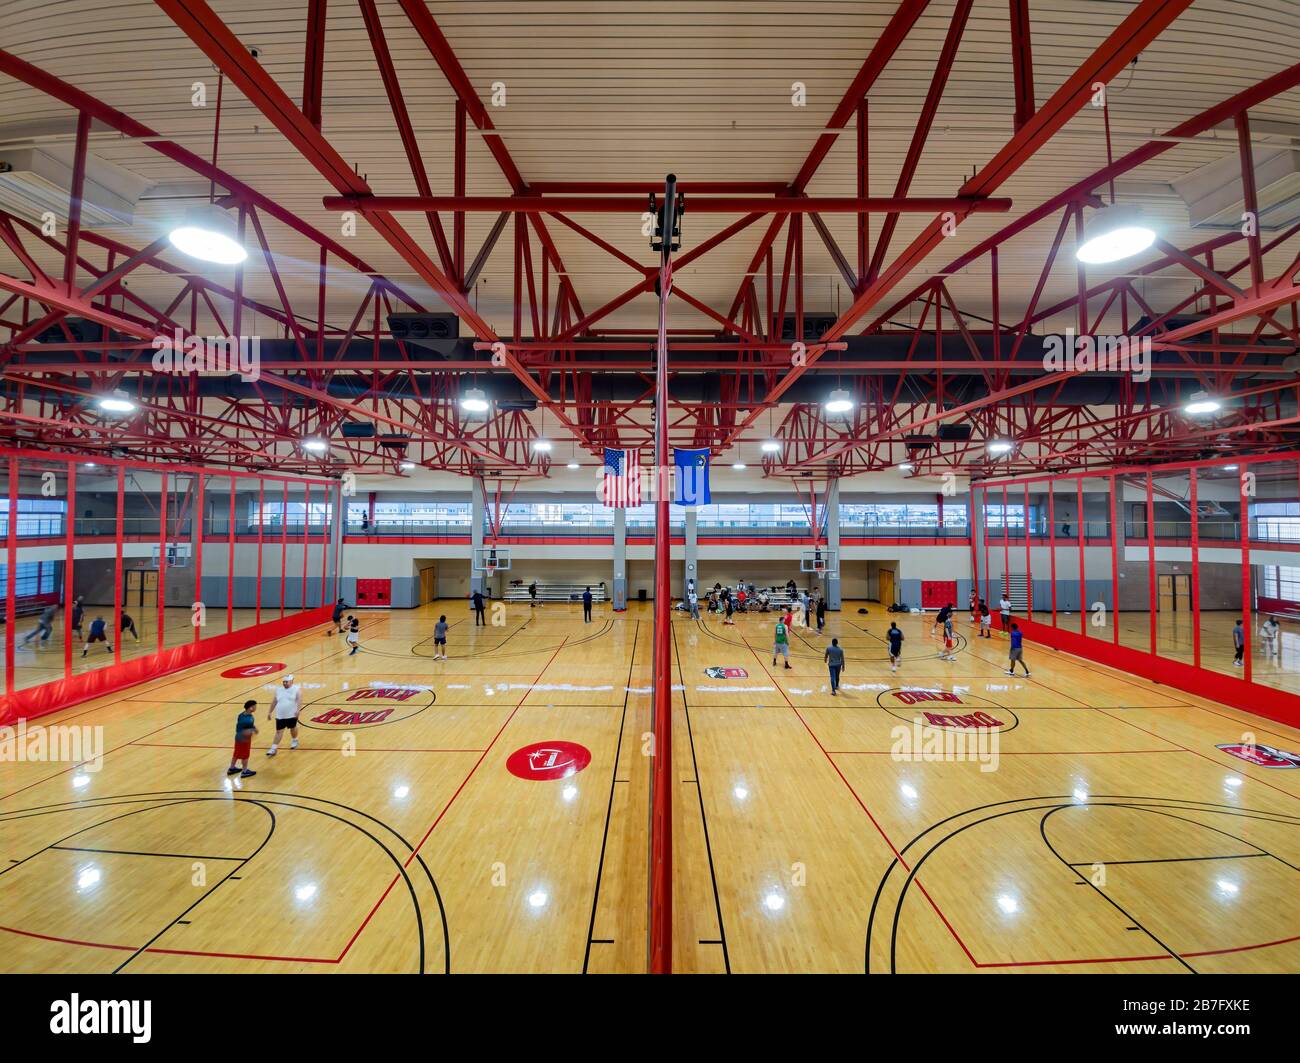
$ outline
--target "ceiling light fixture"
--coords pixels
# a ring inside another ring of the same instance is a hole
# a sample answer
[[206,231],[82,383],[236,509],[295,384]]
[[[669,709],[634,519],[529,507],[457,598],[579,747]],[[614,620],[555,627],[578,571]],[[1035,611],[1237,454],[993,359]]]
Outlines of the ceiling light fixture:
[[221,265],[236,265],[247,259],[247,251],[239,241],[236,221],[228,212],[213,204],[208,204],[188,212],[184,221],[169,232],[169,240],[176,249],[193,258]]
[[1085,264],[1108,264],[1132,257],[1148,249],[1156,240],[1156,232],[1145,220],[1139,209],[1125,206],[1111,206],[1098,211],[1085,225],[1083,242],[1077,250],[1076,257]]
[[824,405],[825,412],[833,414],[846,413],[853,409],[854,404],[847,390],[843,389],[836,389],[830,393]]
[[490,405],[485,392],[477,388],[469,388],[462,396],[460,403],[462,410],[473,413],[484,413],[488,411]]

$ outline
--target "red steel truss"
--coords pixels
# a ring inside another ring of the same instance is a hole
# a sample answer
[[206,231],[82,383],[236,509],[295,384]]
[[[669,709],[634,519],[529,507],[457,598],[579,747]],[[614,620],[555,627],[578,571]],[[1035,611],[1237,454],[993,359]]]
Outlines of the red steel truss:
[[[289,98],[204,0],[157,0],[157,5],[220,70],[224,93],[241,92],[336,191],[327,205],[357,210],[477,340],[454,358],[435,359],[389,335],[387,313],[426,308],[346,247],[221,168],[67,82],[0,49],[0,72],[65,103],[79,118],[73,186],[83,179],[89,123],[113,129],[211,182],[219,203],[236,210],[249,246],[273,278],[274,299],[247,297],[241,270],[228,288],[167,262],[163,241],[137,248],[80,227],[73,194],[66,237],[49,237],[21,218],[0,213],[0,240],[27,273],[0,278],[0,354],[6,380],[0,435],[7,441],[295,472],[400,472],[403,462],[477,476],[544,477],[549,462],[531,447],[538,409],[593,455],[604,446],[650,446],[655,378],[654,335],[607,327],[610,315],[654,289],[657,270],[604,241],[580,221],[582,213],[642,211],[657,179],[528,181],[436,20],[420,0],[399,0],[400,15],[385,27],[374,0],[356,0],[417,195],[394,197],[372,189],[321,133],[329,9],[315,0],[307,6],[301,101]],[[781,451],[764,459],[767,474],[805,479],[911,463],[917,475],[950,470],[977,476],[1280,448],[1295,442],[1297,386],[1280,364],[1300,340],[1299,227],[1263,236],[1228,232],[1189,248],[1160,243],[1158,257],[1119,277],[1091,285],[1071,257],[1086,210],[1102,205],[1115,178],[1221,123],[1236,126],[1248,201],[1254,203],[1249,110],[1300,84],[1297,64],[1177,125],[1030,209],[940,270],[930,261],[950,220],[1012,207],[996,190],[1189,5],[1190,0],[1143,0],[1041,106],[1035,97],[1030,4],[1009,0],[1007,38],[1016,112],[1004,146],[951,196],[911,196],[973,5],[954,3],[901,170],[889,195],[872,194],[867,96],[930,4],[902,0],[789,182],[683,179],[688,212],[734,216],[720,231],[676,256],[677,272],[722,246],[757,240],[725,311],[675,283],[671,294],[711,325],[668,330],[670,442],[724,450],[759,438],[760,419],[776,418]],[[1067,316],[1082,330],[1149,337],[1158,356],[1149,382],[1119,379],[1104,402],[1070,395],[1076,373],[1043,373],[1034,338]],[[155,335],[192,335],[202,320],[236,336],[251,320],[280,339],[257,380],[218,394],[191,375],[154,373],[149,361]],[[451,188],[435,189],[425,170],[391,40],[416,37],[454,92]],[[781,328],[790,315],[798,337],[812,309],[804,281],[805,229],[810,225],[854,296],[849,308],[793,362]],[[554,225],[601,250],[630,277],[625,290],[598,306],[584,305],[554,240]],[[496,334],[466,296],[508,226],[513,246],[514,313],[508,336]],[[1000,247],[1035,225],[1056,233],[1035,290],[1008,309],[997,266]],[[269,219],[310,240],[319,251],[320,282],[314,306],[295,306],[286,294]],[[829,151],[856,124],[856,182],[839,197],[806,193]],[[507,196],[474,194],[465,142],[471,122],[511,191]],[[504,379],[521,400],[471,420],[460,409],[461,388]],[[992,313],[963,306],[946,279],[974,264],[989,265]],[[1177,412],[1178,402],[1195,389],[1232,397],[1221,417],[1192,424]],[[1155,305],[1134,278],[1179,273],[1194,281],[1191,296]],[[143,271],[172,277],[175,296],[158,307],[137,296],[126,281]],[[89,399],[119,387],[140,401],[138,413],[121,420],[102,417]],[[829,419],[807,389],[853,391],[855,410],[846,420]],[[890,249],[901,211],[923,211],[935,217],[906,249]],[[465,247],[465,217],[472,210],[499,215],[482,249]],[[857,216],[856,245],[841,251],[822,218],[837,211]],[[326,321],[327,296],[343,283],[360,292],[353,313]],[[1047,282],[1061,268],[1077,275],[1077,294],[1045,306]],[[991,462],[982,442],[999,435],[1020,443],[1010,458]],[[311,457],[297,445],[308,434],[331,437],[332,457]],[[940,425],[969,427],[970,437],[915,444]],[[716,392],[703,397],[675,385],[704,373],[716,379]],[[112,332],[93,344],[68,327],[74,317]],[[427,240],[403,227],[402,212],[420,213]],[[902,280],[920,268],[932,275],[899,297]],[[616,393],[600,387],[601,374],[622,374],[626,385]],[[1290,266],[1266,277],[1265,256]],[[889,341],[887,347],[853,345],[859,336]],[[373,426],[373,435],[344,434],[357,424]]]

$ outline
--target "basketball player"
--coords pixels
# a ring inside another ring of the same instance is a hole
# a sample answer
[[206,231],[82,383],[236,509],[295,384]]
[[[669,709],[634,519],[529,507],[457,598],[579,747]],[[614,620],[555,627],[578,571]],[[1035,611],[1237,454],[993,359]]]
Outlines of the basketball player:
[[138,642],[140,638],[133,619],[128,613],[124,612],[121,615],[119,637],[121,637],[121,633],[129,630],[132,634],[134,639]]
[[981,600],[977,607],[979,617],[980,629],[979,633],[980,637],[991,639],[991,610],[987,603]]
[[53,621],[58,609],[57,603],[46,607],[39,615],[37,621],[37,627],[27,633],[23,640],[23,646],[27,646],[30,641],[38,635],[42,644],[48,642],[52,631]]
[[1011,614],[1012,604],[1005,592],[999,602],[1000,618],[1002,629],[1009,632],[1011,624]]
[[79,636],[83,636],[82,625],[84,613],[84,599],[78,596],[74,601],[71,613],[71,631],[76,633]]
[[435,660],[440,659],[447,660],[446,650],[447,634],[448,626],[445,615],[440,615],[439,619],[435,626],[434,635],[435,654],[433,658]]
[[582,599],[584,619],[584,623],[591,623],[592,616],[591,614],[593,599],[590,586],[587,586],[583,594]]
[[538,605],[537,596],[537,584],[535,580],[529,585],[528,591],[530,598],[530,607],[534,608]]
[[1233,629],[1232,633],[1234,648],[1234,659],[1233,664],[1237,667],[1244,667],[1245,632],[1242,619],[1238,619]]
[[1275,618],[1270,615],[1263,624],[1261,630],[1267,656],[1271,658],[1279,656],[1278,649],[1280,626]]
[[475,613],[475,626],[486,626],[484,598],[482,592],[476,589],[472,596],[472,602]]
[[359,620],[353,615],[348,616],[348,629],[346,637],[346,642],[351,648],[348,655],[351,656],[356,654],[359,649]]
[[845,663],[844,653],[838,642],[838,638],[833,638],[830,646],[826,649],[824,658],[828,666],[830,678],[832,696],[836,696],[842,671]]
[[351,607],[346,604],[344,598],[340,597],[335,604],[332,611],[332,620],[331,629],[327,631],[327,635],[331,635],[337,633],[344,633],[345,629],[343,618],[345,610]]
[[931,637],[937,637],[937,632],[940,627],[944,627],[945,633],[949,628],[951,623],[952,603],[946,603],[939,611],[936,615],[931,630]]
[[1018,624],[1012,623],[1010,627],[1009,668],[1006,674],[1015,675],[1015,666],[1018,661],[1024,669],[1025,676],[1029,677],[1030,673],[1023,659],[1023,634],[1020,630]]
[[91,622],[90,630],[83,648],[82,657],[87,656],[90,646],[96,642],[104,642],[108,653],[113,653],[113,647],[108,642],[106,632],[106,622],[102,616],[98,616]]
[[775,667],[777,655],[782,655],[785,659],[785,668],[790,670],[789,655],[789,638],[786,618],[782,618],[775,624],[774,639],[773,663]]
[[896,672],[901,656],[901,646],[904,639],[904,633],[892,622],[886,634],[888,640],[891,672]]
[[[239,773],[243,779],[253,776],[257,773],[249,768],[252,738],[258,733],[255,723],[254,711],[258,702],[250,698],[244,704],[243,709],[237,719],[234,744],[231,763],[227,771],[228,776]],[[242,771],[238,763],[242,760]]]
[[275,736],[267,752],[267,756],[276,756],[282,730],[289,729],[291,737],[291,749],[298,749],[298,718],[301,710],[303,693],[301,686],[294,683],[294,675],[286,674],[282,679],[282,686],[275,690],[267,717],[268,721],[274,719],[276,727]]

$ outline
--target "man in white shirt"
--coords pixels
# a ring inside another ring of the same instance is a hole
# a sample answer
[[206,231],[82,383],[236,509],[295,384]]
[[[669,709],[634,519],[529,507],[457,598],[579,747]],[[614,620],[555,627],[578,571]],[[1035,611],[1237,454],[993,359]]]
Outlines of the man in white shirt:
[[1278,642],[1280,631],[1280,626],[1275,619],[1271,616],[1266,619],[1261,628],[1266,654],[1270,659],[1278,655]]
[[1005,593],[999,601],[999,606],[1001,625],[1003,630],[1009,633],[1010,627],[1012,604],[1010,600]]
[[301,686],[294,683],[294,675],[286,674],[282,679],[282,686],[275,690],[267,716],[268,720],[274,719],[276,729],[272,744],[267,752],[268,756],[276,756],[282,730],[289,729],[291,736],[291,749],[298,749],[298,718],[301,711],[303,692]]

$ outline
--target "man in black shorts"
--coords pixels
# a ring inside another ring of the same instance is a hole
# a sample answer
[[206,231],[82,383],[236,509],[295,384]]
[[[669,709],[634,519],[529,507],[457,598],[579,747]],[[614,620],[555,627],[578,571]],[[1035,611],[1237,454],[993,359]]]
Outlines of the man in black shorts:
[[87,638],[83,648],[82,657],[87,656],[90,646],[97,642],[104,642],[107,652],[113,653],[113,646],[108,642],[106,632],[106,623],[103,617],[99,616],[92,620]]
[[282,731],[289,729],[291,736],[291,749],[298,749],[298,719],[302,704],[303,692],[301,686],[295,685],[293,674],[286,674],[282,680],[282,687],[275,689],[267,719],[274,719],[276,728],[271,747],[267,751],[267,756],[273,756],[277,753]]
[[447,634],[448,626],[445,615],[440,615],[439,619],[435,626],[434,635],[435,654],[433,658],[435,660],[440,659],[447,660],[446,652]]
[[121,613],[120,632],[130,631],[137,642],[139,641],[139,636],[133,618],[125,612]]
[[331,630],[327,631],[327,634],[344,633],[346,629],[343,618],[345,610],[352,607],[346,604],[344,598],[340,597],[335,604],[332,611],[332,625]]

